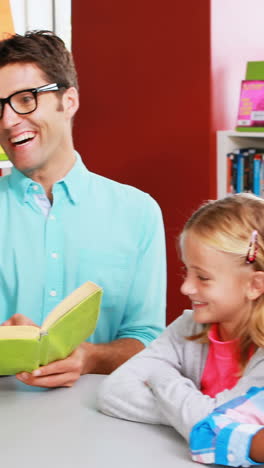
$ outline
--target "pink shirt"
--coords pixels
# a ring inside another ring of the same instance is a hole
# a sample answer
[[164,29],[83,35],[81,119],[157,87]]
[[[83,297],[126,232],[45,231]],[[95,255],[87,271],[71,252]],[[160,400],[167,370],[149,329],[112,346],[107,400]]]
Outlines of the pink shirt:
[[213,324],[209,332],[209,350],[207,359],[201,381],[201,392],[212,397],[225,389],[230,389],[234,387],[240,377],[239,374],[240,369],[238,362],[238,356],[237,339],[230,341],[220,341],[218,333],[218,324]]

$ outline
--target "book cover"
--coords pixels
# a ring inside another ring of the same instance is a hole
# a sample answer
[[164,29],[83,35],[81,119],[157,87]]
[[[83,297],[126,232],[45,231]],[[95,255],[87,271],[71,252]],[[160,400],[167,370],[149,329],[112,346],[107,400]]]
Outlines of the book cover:
[[[247,63],[245,80],[251,80],[249,81],[258,80],[263,81],[264,79],[264,61],[248,61]],[[239,124],[236,128],[237,131],[246,132],[262,132],[264,131],[264,127],[253,127],[239,126]]]
[[235,150],[236,158],[236,178],[235,189],[236,193],[239,193],[244,191],[244,173],[245,163],[245,159],[248,155],[248,153],[246,152],[242,152],[239,150]]
[[241,131],[242,129],[246,131],[264,131],[264,81],[260,80],[243,80],[241,85],[241,89],[237,122],[237,130]]
[[0,326],[0,375],[12,375],[24,371],[31,372],[38,367],[57,360],[63,359],[70,355],[74,349],[87,339],[95,330],[99,315],[102,292],[102,288],[94,283],[88,281],[74,291],[52,310],[43,323],[41,327],[33,326]]
[[232,152],[227,154],[227,173],[226,186],[226,190],[227,194],[231,194],[235,193],[234,182],[234,178],[235,162],[234,164],[235,154]]
[[261,193],[260,195],[263,199],[264,197],[264,154],[262,154],[262,157],[261,172],[260,176],[261,180]]
[[261,174],[262,158],[262,154],[258,154],[255,154],[253,158],[253,185],[252,190],[255,195],[260,196],[261,196]]
[[8,157],[1,146],[0,147],[0,161],[4,161],[9,159]]
[[264,80],[264,61],[248,61],[247,64],[246,70],[246,74],[245,79],[248,80]]
[[253,165],[254,157],[257,151],[255,148],[244,148],[239,150],[241,151],[239,152],[245,153],[244,170],[244,191],[251,192],[253,192]]

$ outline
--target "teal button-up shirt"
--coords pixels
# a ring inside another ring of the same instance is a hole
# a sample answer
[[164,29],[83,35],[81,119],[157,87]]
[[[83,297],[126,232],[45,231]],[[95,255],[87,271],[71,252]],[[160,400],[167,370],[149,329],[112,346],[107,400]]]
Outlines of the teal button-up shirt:
[[90,172],[82,162],[80,156],[76,155],[77,159],[75,165],[65,178],[53,185],[53,203],[47,218],[36,201],[35,194],[45,194],[42,186],[15,169],[7,176],[0,178],[0,323],[16,313],[21,313],[32,319],[36,324],[41,325],[44,319],[56,305],[76,288],[88,280],[92,281],[103,287],[104,291],[100,317],[96,331],[89,340],[96,343],[109,342],[115,339],[127,337],[138,339],[146,345],[153,339],[159,335],[165,324],[165,298],[166,280],[165,247],[163,224],[160,209],[157,204],[150,196],[135,188],[115,182]]

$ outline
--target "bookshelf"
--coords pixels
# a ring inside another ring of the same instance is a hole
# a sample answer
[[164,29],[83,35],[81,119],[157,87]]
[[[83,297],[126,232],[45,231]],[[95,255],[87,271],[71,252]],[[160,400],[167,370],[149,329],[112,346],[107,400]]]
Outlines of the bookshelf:
[[227,175],[226,154],[232,151],[237,148],[249,147],[264,148],[264,132],[240,132],[229,130],[223,130],[217,132],[217,143],[216,141],[217,149],[217,198],[223,198],[226,194],[226,181]]

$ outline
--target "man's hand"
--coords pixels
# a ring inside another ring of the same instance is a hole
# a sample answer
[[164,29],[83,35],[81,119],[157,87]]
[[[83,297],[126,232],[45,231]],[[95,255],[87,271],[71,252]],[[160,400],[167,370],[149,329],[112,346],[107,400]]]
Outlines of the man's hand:
[[23,372],[16,375],[17,379],[29,385],[49,388],[56,387],[71,387],[79,378],[84,372],[85,355],[87,354],[87,344],[93,346],[89,343],[83,343],[69,356],[63,360],[55,361],[37,369],[31,373]]
[[143,349],[144,345],[136,339],[128,338],[122,338],[109,343],[103,344],[95,344],[87,342],[82,343],[70,356],[63,360],[53,362],[36,370],[31,373],[23,372],[16,375],[17,379],[29,385],[51,388],[54,387],[70,387],[78,380],[81,375],[93,373],[96,374],[109,374],[124,362],[135,354]]
[[32,326],[37,326],[32,320],[22,314],[15,314],[12,316],[7,320],[0,325],[5,326],[23,326],[27,325]]

